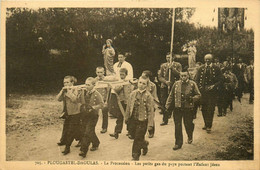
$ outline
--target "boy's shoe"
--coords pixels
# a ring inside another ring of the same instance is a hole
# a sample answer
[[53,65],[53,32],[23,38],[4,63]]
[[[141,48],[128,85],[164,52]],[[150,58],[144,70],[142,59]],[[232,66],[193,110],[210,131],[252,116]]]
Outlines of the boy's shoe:
[[135,138],[133,136],[129,134],[128,137],[129,139],[133,140]]
[[84,159],[86,156],[86,152],[81,151],[79,154],[80,157],[81,155]]
[[70,153],[70,147],[65,147],[65,149],[62,153],[64,154],[62,155],[68,155],[66,154]]
[[154,134],[148,134],[150,135],[147,137],[152,138],[154,137]]
[[139,157],[138,154],[134,154],[136,153],[132,154],[132,160],[135,161],[139,161]]
[[62,142],[58,142],[57,145],[60,146],[62,146],[66,144]]
[[193,140],[192,138],[188,138],[188,144],[190,144],[194,141]]
[[206,130],[207,129],[205,125],[202,129],[202,130]]
[[90,151],[95,151],[99,148],[97,147],[92,147],[91,146]]
[[115,137],[117,140],[119,136],[118,133],[114,133],[112,134],[108,134],[112,137]]
[[163,126],[168,124],[169,123],[163,122],[159,125]]
[[207,128],[206,131],[207,133],[211,133],[211,128]]
[[103,129],[99,132],[102,133],[106,133],[107,131],[107,129]]
[[173,150],[177,150],[181,148],[181,146],[177,145],[176,144],[173,148]]

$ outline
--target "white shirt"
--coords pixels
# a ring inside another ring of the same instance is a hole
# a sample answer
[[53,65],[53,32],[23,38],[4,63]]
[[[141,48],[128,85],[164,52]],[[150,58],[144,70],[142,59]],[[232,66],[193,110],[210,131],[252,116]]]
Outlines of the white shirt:
[[114,71],[116,75],[117,78],[120,79],[120,69],[122,68],[126,68],[128,71],[128,73],[126,77],[126,80],[133,79],[133,69],[131,64],[126,61],[124,61],[121,66],[119,66],[119,62],[117,62],[113,65]]

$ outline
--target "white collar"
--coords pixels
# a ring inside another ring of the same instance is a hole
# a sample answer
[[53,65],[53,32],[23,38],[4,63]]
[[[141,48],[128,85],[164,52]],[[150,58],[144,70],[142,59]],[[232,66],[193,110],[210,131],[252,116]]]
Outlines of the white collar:
[[88,94],[92,94],[95,90],[94,87],[92,90],[88,92],[87,90]]
[[138,93],[139,92],[142,94],[145,90],[146,92],[146,89],[142,90],[138,89]]
[[181,80],[182,83],[188,83],[189,79],[188,78],[185,82]]

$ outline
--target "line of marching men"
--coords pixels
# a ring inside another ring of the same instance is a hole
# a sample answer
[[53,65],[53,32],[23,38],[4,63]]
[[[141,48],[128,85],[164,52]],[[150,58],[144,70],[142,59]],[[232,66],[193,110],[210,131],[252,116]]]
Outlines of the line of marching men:
[[[83,86],[73,86],[77,81],[75,77],[67,75],[64,79],[64,86],[57,96],[58,100],[63,102],[64,122],[62,136],[58,145],[65,145],[64,156],[70,152],[70,147],[74,139],[79,140],[78,146],[80,147],[80,156],[85,157],[89,149],[90,144],[93,144],[89,151],[94,151],[98,149],[100,142],[95,132],[95,127],[97,123],[99,110],[102,109],[102,128],[101,133],[106,133],[108,124],[108,112],[112,112],[115,109],[117,119],[114,133],[109,135],[117,139],[123,128],[124,119],[127,126],[128,137],[134,140],[132,148],[132,156],[133,160],[139,160],[140,155],[147,155],[149,142],[145,140],[145,135],[148,129],[150,139],[152,138],[155,130],[154,115],[155,107],[154,103],[159,104],[163,115],[163,121],[160,126],[168,125],[168,119],[173,115],[175,126],[175,145],[172,150],[180,149],[183,143],[182,128],[182,119],[184,120],[184,124],[188,138],[189,145],[193,142],[193,135],[194,127],[193,120],[195,117],[198,107],[201,106],[202,113],[205,125],[203,129],[210,133],[216,104],[219,106],[219,115],[226,114],[227,102],[231,105],[230,96],[224,99],[216,98],[217,94],[224,90],[233,89],[230,95],[233,100],[233,91],[238,85],[234,84],[236,75],[229,76],[230,72],[229,67],[219,67],[217,63],[213,64],[213,58],[211,54],[205,55],[205,64],[200,66],[196,69],[193,76],[191,72],[183,71],[180,63],[174,61],[170,61],[170,53],[166,57],[167,62],[162,64],[158,76],[158,83],[159,91],[156,90],[156,85],[150,80],[151,72],[147,70],[143,72],[136,84],[128,80],[128,75],[133,73],[130,63],[125,62],[125,55],[118,54],[119,62],[114,64],[114,70],[117,70],[117,75],[122,82],[128,82],[123,85],[119,85],[112,87],[109,83],[108,88],[97,88],[99,83],[103,81],[105,77],[105,71],[103,67],[97,67],[96,71],[97,77],[95,78],[91,77],[87,78]],[[246,75],[248,83],[252,78],[252,73],[251,77]],[[159,94],[160,102],[158,102],[157,92]],[[169,81],[169,74],[171,74],[171,78]],[[217,95],[221,97],[226,95]],[[251,70],[247,67],[246,70]]]
[[[160,102],[167,107],[162,111],[163,117],[163,121],[160,126],[168,125],[168,119],[173,115],[175,126],[175,145],[172,150],[180,149],[183,143],[182,128],[182,119],[184,120],[184,124],[188,138],[188,142],[189,144],[193,142],[193,132],[194,128],[193,119],[196,118],[196,114],[199,107],[201,107],[204,123],[204,127],[201,128],[208,133],[211,133],[211,131],[214,115],[216,105],[218,109],[218,116],[221,117],[226,115],[228,106],[230,106],[230,110],[233,111],[233,106],[232,102],[236,95],[238,100],[241,104],[242,93],[246,91],[246,87],[247,85],[247,90],[250,94],[249,100],[249,104],[253,104],[254,98],[254,62],[253,57],[250,61],[250,65],[246,66],[240,57],[236,63],[231,62],[230,57],[227,57],[227,60],[220,64],[217,58],[215,58],[213,63],[213,57],[210,53],[204,56],[205,65],[197,61],[195,68],[188,68],[188,78],[186,78],[185,71],[183,71],[180,63],[174,61],[170,61],[171,57],[169,53],[166,57],[166,63],[161,64],[160,70],[158,71],[157,86],[159,89]],[[168,89],[171,89],[169,96],[168,93]]]

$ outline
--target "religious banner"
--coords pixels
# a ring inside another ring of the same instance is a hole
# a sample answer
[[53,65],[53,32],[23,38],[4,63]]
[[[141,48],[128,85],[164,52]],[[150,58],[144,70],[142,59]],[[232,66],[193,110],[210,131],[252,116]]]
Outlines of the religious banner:
[[218,8],[218,28],[223,31],[230,31],[239,30],[244,28],[244,8]]

